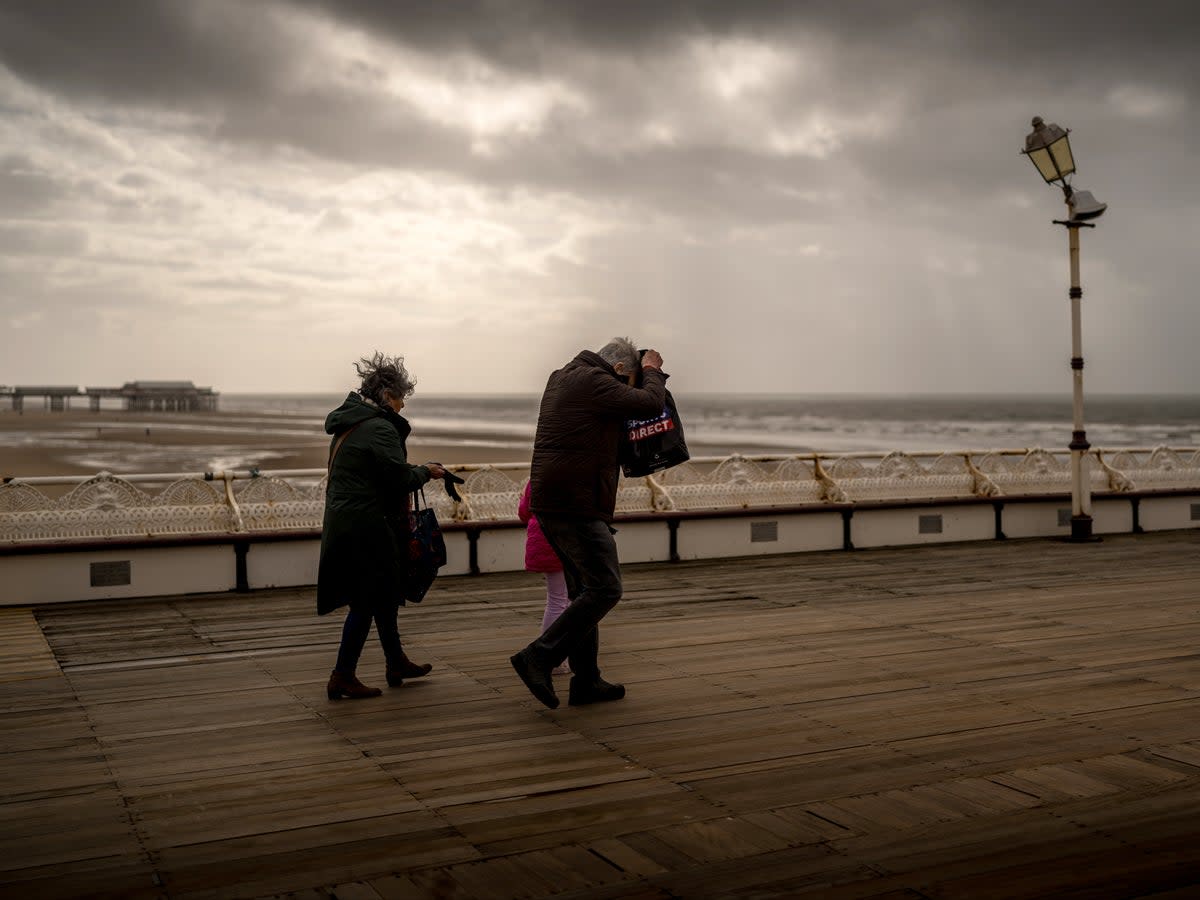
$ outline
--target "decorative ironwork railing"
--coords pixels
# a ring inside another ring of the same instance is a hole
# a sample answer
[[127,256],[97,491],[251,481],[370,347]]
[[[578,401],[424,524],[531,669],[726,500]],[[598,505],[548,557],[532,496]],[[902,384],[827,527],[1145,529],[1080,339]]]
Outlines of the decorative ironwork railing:
[[[1070,491],[1069,453],[1034,449],[913,453],[909,452],[703,457],[647,478],[622,479],[617,500],[617,514],[900,501],[1062,494]],[[103,472],[94,476],[13,478],[0,485],[0,545],[11,543],[319,530],[322,523],[325,483],[324,469],[261,471],[257,470],[116,476]],[[1093,494],[1200,489],[1200,449],[1156,447],[1090,451],[1090,484]],[[528,471],[527,463],[449,466],[466,480],[456,502],[433,484],[427,491],[428,500],[443,521],[482,522],[513,520]],[[67,492],[58,497],[44,491],[45,487]]]

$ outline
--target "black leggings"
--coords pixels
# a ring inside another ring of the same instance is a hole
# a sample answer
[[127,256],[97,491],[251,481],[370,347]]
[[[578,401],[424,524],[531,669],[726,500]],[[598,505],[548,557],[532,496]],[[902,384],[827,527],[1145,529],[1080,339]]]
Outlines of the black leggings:
[[378,605],[368,608],[352,605],[346,616],[335,670],[342,675],[354,675],[373,620],[389,669],[399,669],[404,656],[398,631],[397,619],[398,605]]

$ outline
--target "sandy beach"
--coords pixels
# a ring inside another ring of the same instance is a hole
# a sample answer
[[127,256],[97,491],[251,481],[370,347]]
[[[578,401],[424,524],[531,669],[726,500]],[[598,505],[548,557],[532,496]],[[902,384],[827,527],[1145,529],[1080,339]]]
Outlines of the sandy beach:
[[[202,471],[255,468],[270,470],[324,468],[327,458],[329,442],[318,424],[292,416],[240,413],[155,413],[103,410],[95,413],[84,410],[14,412],[0,409],[0,477],[70,476],[109,471],[115,474]],[[493,435],[464,433],[444,434],[413,432],[407,443],[411,462],[437,461],[449,465],[529,461],[531,447],[496,441]]]

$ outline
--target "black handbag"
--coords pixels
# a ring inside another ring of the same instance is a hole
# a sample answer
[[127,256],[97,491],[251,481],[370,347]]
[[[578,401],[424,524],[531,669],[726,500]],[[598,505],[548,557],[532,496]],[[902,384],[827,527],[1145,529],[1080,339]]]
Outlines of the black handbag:
[[682,423],[674,400],[669,390],[665,394],[664,410],[660,415],[647,419],[625,421],[619,448],[618,459],[626,477],[639,477],[680,464],[690,458],[684,435]]
[[447,558],[446,548],[442,532],[433,509],[427,506],[422,489],[413,492],[408,518],[409,526],[407,564],[403,599],[408,602],[420,603],[430,588],[440,568],[446,564]]

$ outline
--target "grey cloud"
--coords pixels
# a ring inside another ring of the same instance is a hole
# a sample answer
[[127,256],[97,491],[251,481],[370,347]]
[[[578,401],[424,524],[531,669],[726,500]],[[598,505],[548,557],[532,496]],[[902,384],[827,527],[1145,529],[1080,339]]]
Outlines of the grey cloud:
[[62,188],[53,176],[42,170],[26,155],[11,154],[0,159],[0,216],[25,216],[43,211],[50,207],[62,193]]
[[223,138],[266,144],[278,142],[304,147],[322,156],[364,166],[451,173],[500,189],[523,185],[614,199],[638,197],[638,203],[659,206],[685,216],[716,213],[733,218],[825,218],[824,213],[810,201],[801,201],[785,190],[817,177],[822,167],[816,160],[760,154],[732,147],[702,146],[614,151],[587,134],[586,122],[578,129],[568,122],[554,122],[547,132],[499,141],[500,151],[490,156],[473,153],[459,130],[431,123],[396,105],[382,117],[369,98],[331,89],[325,92],[293,98],[268,110],[245,109],[230,113],[218,131]]
[[250,293],[261,294],[278,292],[278,286],[267,285],[253,279],[244,277],[236,278],[198,278],[190,279],[186,282],[194,287],[224,293]]
[[472,0],[436,5],[416,0],[292,0],[295,6],[322,10],[328,17],[357,22],[373,33],[384,33],[403,44],[476,54],[515,70],[540,71],[549,57],[561,64],[582,49],[625,56],[657,52],[685,37],[734,34],[786,40],[799,33],[815,34],[874,57],[903,56],[918,66],[930,56],[1000,63],[1009,68],[1022,62],[1060,67],[1059,77],[1072,77],[1071,66],[1100,59],[1108,66],[1130,65],[1132,60],[1171,59],[1170,65],[1195,66],[1191,3],[1186,0],[1154,0],[1133,4],[1120,0],[1095,0],[1084,7],[1017,0],[1005,3],[955,0],[871,0],[780,3],[775,0],[658,0],[610,0],[600,3],[553,0]]
[[342,211],[337,209],[326,209],[321,212],[314,227],[319,231],[332,232],[344,231],[352,228],[354,223],[353,218]]
[[182,3],[169,0],[115,0],[103,3],[63,3],[40,0],[9,0],[0,11],[0,60],[25,79],[76,95],[126,103],[152,102],[170,106],[184,99],[193,103],[216,101],[256,86],[262,91],[278,77],[292,49],[280,32],[267,28],[276,7],[268,3],[242,4],[226,0],[209,0],[203,3]]
[[12,216],[35,213],[48,207],[60,194],[60,189],[53,179],[43,175],[20,173],[0,173],[0,214]]
[[329,87],[281,98],[265,107],[245,105],[227,110],[217,130],[220,138],[270,146],[280,144],[301,147],[320,156],[344,162],[391,166],[398,168],[462,169],[470,158],[469,150],[456,130],[431,123],[396,102],[381,110],[378,100],[367,94]]
[[[740,207],[789,208],[774,186],[809,182],[823,167],[717,144],[711,135],[687,138],[675,148],[613,154],[602,129],[635,128],[661,110],[701,123],[718,113],[669,67],[672,55],[688,37],[748,35],[796,52],[821,47],[823,68],[779,89],[769,100],[780,122],[817,105],[853,116],[871,113],[871,103],[890,97],[909,123],[886,146],[859,137],[841,149],[836,166],[860,168],[868,179],[901,179],[923,191],[964,179],[979,183],[980,165],[995,148],[978,117],[986,106],[1026,93],[1032,102],[1051,88],[1099,93],[1128,76],[1152,84],[1198,68],[1180,23],[1188,9],[1183,2],[1093,3],[1067,23],[1044,18],[1065,15],[1066,7],[1017,3],[885,2],[787,4],[756,2],[567,3],[550,0],[499,3],[489,0],[456,3],[308,0],[249,5],[219,2],[200,5],[132,0],[114,5],[81,4],[67,17],[55,5],[29,1],[7,5],[0,33],[0,58],[35,82],[116,102],[207,107],[223,138],[268,146],[289,145],[347,163],[454,173],[498,185],[528,185],[650,200],[679,215],[694,215],[699,194],[711,190],[709,204],[735,214]],[[282,26],[296,12],[322,15],[431,56],[461,53],[514,72],[562,79],[589,98],[590,116],[558,115],[538,135],[498,139],[492,156],[475,154],[464,130],[435,123],[377,90],[376,75],[360,64],[357,82],[299,89],[287,76],[305,52],[300,32]],[[927,161],[932,145],[944,153],[941,170],[933,173]],[[721,192],[731,175],[741,182],[739,191]],[[1127,40],[1135,25],[1140,40]]]
[[[1062,356],[1061,312],[1066,272],[1061,199],[1017,152],[1034,113],[1073,128],[1082,185],[1112,206],[1084,243],[1089,334],[1113,343],[1094,352],[1120,354],[1120,334],[1130,335],[1127,365],[1182,384],[1163,359],[1135,361],[1158,345],[1182,373],[1190,335],[1200,327],[1187,287],[1199,276],[1187,245],[1200,201],[1192,173],[1200,123],[1200,72],[1190,3],[1111,0],[1081,4],[866,0],[852,2],[468,0],[446,3],[351,0],[59,3],[10,0],[0,4],[0,64],[37,89],[13,96],[50,97],[45,109],[20,109],[6,134],[28,136],[29,152],[0,159],[0,241],[37,259],[4,256],[0,278],[89,249],[81,221],[95,227],[87,271],[69,289],[31,280],[20,296],[78,303],[118,294],[164,323],[198,291],[209,297],[298,297],[357,303],[338,292],[337,259],[272,247],[274,223],[310,223],[302,237],[319,249],[322,233],[368,220],[332,186],[348,173],[448,174],[420,181],[425,189],[465,186],[485,223],[518,231],[529,224],[507,218],[528,191],[541,210],[568,209],[583,233],[593,222],[607,234],[579,239],[570,262],[555,258],[534,276],[487,270],[486,248],[473,260],[498,298],[516,294],[542,306],[570,297],[573,327],[607,327],[614,308],[648,329],[669,328],[704,361],[713,326],[750,348],[770,332],[756,366],[784,365],[796,380],[857,350],[856,387],[903,373],[906,353],[931,370],[951,364],[1002,385],[1015,351]],[[375,57],[355,58],[354,42],[338,43],[349,27],[449,83],[469,83],[473,72],[559,86],[583,103],[555,106],[534,132],[502,131],[479,153],[465,116],[438,120],[395,94]],[[697,77],[697,44],[740,38],[768,45],[796,67],[734,103],[719,101]],[[831,130],[827,157],[772,151],[766,131],[800,125],[822,115]],[[341,66],[324,81],[296,75],[313,58]],[[676,139],[652,143],[637,136],[661,121],[677,126]],[[731,304],[756,315],[751,323],[730,315]],[[417,287],[405,306],[430,305]],[[533,225],[554,236],[563,222]],[[380,207],[404,202],[401,188]],[[335,28],[307,28],[314,16]],[[307,190],[328,176],[330,190]]]
[[280,27],[291,11],[308,10],[433,55],[458,51],[515,71],[565,73],[585,81],[590,54],[615,58],[653,58],[690,36],[752,36],[786,45],[804,34],[832,44],[865,78],[840,79],[843,85],[870,84],[874,75],[897,74],[898,63],[918,72],[941,60],[968,61],[983,70],[994,66],[1040,70],[1057,85],[1080,80],[1090,67],[1146,74],[1160,69],[1178,76],[1198,70],[1189,29],[1191,6],[1184,0],[1152,0],[1134,5],[1118,0],[1088,3],[1087,8],[1019,2],[891,2],[887,0],[786,4],[768,0],[574,3],[557,0],[472,0],[443,4],[389,0],[291,0],[252,4],[217,2],[191,4],[144,0],[74,5],[66,16],[60,4],[19,0],[0,11],[0,58],[29,79],[79,93],[172,102],[180,98],[251,102],[260,95],[286,96],[289,61],[304,53],[299,34]]
[[117,184],[124,187],[136,190],[146,188],[156,184],[156,179],[139,172],[126,172],[117,179]]
[[63,226],[43,226],[15,225],[0,223],[0,255],[13,256],[70,256],[83,254],[88,248],[88,232],[82,228]]

